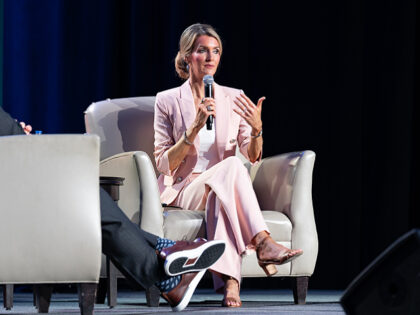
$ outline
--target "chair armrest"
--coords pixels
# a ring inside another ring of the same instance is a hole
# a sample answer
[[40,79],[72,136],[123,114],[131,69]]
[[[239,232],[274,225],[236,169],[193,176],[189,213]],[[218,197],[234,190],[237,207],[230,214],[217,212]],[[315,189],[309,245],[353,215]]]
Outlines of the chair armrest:
[[156,235],[160,237],[164,237],[163,224],[163,211],[160,199],[160,192],[157,183],[156,174],[152,163],[147,153],[138,150],[135,155],[135,159],[139,175],[140,182],[141,218],[141,227],[143,230]]
[[292,248],[300,248],[304,250],[305,259],[298,259],[292,262],[292,267],[291,274],[312,274],[314,269],[318,251],[318,240],[314,216],[312,200],[312,173],[316,154],[312,151],[303,151],[299,152],[287,153],[264,159],[258,164],[250,168],[250,173],[253,184],[261,209],[280,211],[289,217],[293,227],[292,232]]
[[137,224],[144,230],[159,236],[163,237],[163,223],[162,208],[160,202],[160,197],[155,173],[151,162],[147,154],[141,151],[132,151],[115,155],[105,159],[100,164],[100,172],[101,176],[116,176],[125,178],[123,186],[120,187],[120,199],[118,204],[122,210],[133,222]]

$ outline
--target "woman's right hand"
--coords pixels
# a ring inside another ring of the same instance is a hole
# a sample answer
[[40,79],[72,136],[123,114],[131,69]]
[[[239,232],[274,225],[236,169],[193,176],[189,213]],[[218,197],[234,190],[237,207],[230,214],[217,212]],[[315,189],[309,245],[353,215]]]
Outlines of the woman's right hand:
[[215,100],[212,98],[203,98],[202,102],[198,105],[196,117],[194,122],[194,126],[198,131],[202,129],[206,123],[207,119],[210,115],[216,116],[216,111]]
[[[185,136],[181,137],[177,143],[168,150],[169,169],[172,171],[176,169],[180,165],[187,154],[199,131],[203,128],[206,123],[208,116],[216,114],[215,105],[215,100],[212,98],[204,98],[198,106],[196,116],[194,122],[185,132]],[[186,139],[183,138],[186,137]]]

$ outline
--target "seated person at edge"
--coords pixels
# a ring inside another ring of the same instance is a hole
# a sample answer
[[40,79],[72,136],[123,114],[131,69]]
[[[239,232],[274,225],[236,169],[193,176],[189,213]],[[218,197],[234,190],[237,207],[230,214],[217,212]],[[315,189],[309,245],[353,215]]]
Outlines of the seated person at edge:
[[[234,156],[237,144],[244,156],[252,163],[256,163],[261,159],[263,142],[261,114],[262,104],[265,98],[261,96],[256,105],[241,90],[213,84],[213,98],[205,98],[203,78],[207,75],[214,76],[218,67],[222,52],[222,43],[220,37],[210,25],[196,24],[190,26],[182,33],[179,44],[179,51],[175,60],[175,68],[179,76],[186,81],[182,86],[158,93],[156,97],[154,129],[155,135],[154,153],[157,167],[161,174],[158,180],[162,202],[187,209],[206,211],[206,226],[208,239],[226,240],[226,249],[223,255],[211,268],[216,291],[224,293],[222,306],[231,307],[240,307],[241,255],[248,250],[256,250],[259,265],[269,277],[277,272],[275,265],[282,265],[303,254],[302,250],[293,250],[276,243],[271,237],[267,226],[264,221],[248,172],[239,158]],[[207,131],[206,121],[210,114],[214,116],[214,127]]]
[[[197,239],[193,242],[181,241],[175,242],[168,239],[164,239],[144,231],[132,222],[128,218],[106,192],[101,187],[100,192],[100,206],[102,237],[102,250],[112,261],[116,266],[133,284],[141,286],[146,289],[154,285],[159,289],[162,297],[167,300],[173,311],[181,311],[187,306],[199,282],[207,269],[218,259],[225,249],[224,241],[208,241],[201,239]],[[23,123],[18,124],[13,118],[0,107],[0,136],[30,134],[32,127]],[[194,261],[189,264],[178,264],[181,262]]]

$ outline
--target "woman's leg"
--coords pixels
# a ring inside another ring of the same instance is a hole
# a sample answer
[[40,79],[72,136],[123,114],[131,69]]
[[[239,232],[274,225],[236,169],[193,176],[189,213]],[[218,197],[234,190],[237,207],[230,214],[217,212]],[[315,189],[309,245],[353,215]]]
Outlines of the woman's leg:
[[[241,255],[251,243],[254,236],[260,232],[268,230],[263,218],[247,171],[240,160],[234,156],[217,164],[197,177],[185,187],[176,200],[175,204],[187,209],[198,210],[206,210],[207,238],[212,239],[224,239],[227,243],[225,253],[211,269],[217,273],[228,275],[240,282]],[[219,277],[214,277],[216,289],[221,289],[224,285],[224,281]]]
[[220,202],[217,198],[215,193],[211,191],[208,196],[206,209],[214,209],[214,211],[207,211],[206,216],[207,234],[209,239],[221,239],[226,240],[226,245],[229,249],[224,257],[225,261],[220,266],[225,269],[222,274],[219,272],[213,272],[213,280],[215,289],[223,292],[224,298],[223,296],[222,306],[233,307],[240,307],[242,303],[240,297],[240,282],[241,278],[240,269],[241,271],[242,258],[238,253],[234,236],[232,231],[227,224],[229,224],[229,220],[226,215],[226,213],[220,204]]
[[222,302],[222,306],[229,307],[240,307],[242,304],[239,293],[240,291],[240,285],[239,283],[235,278],[226,276],[222,276],[222,278],[224,282],[224,291],[223,293],[224,297]]

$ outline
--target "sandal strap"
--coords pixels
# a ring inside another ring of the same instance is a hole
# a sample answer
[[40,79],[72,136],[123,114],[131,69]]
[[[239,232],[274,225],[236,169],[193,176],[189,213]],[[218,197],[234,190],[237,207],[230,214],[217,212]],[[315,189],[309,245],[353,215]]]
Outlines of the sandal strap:
[[259,244],[256,245],[256,250],[260,249],[261,248],[263,243],[265,243],[266,240],[271,237],[269,233],[268,235],[263,238],[259,243]]

